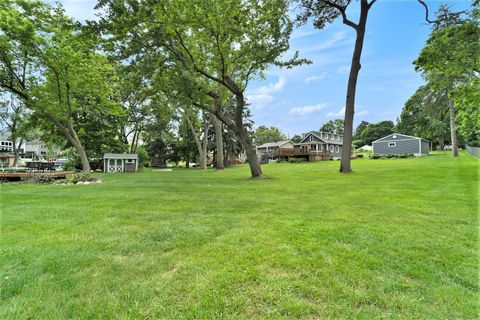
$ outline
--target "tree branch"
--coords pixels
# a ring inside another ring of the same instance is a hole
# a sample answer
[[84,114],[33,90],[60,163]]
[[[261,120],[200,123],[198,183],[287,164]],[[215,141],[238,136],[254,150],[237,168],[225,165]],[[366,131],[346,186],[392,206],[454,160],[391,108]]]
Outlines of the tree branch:
[[429,19],[429,10],[427,4],[423,1],[425,0],[416,0],[424,7],[425,11],[425,20],[430,24],[437,22],[438,21],[434,20],[433,21]]
[[[327,0],[323,0],[323,2],[327,5],[336,9],[340,12],[344,24],[349,26],[356,30],[358,29],[358,25],[352,21],[348,19],[348,18],[346,14],[346,7],[342,6]],[[376,1],[372,0],[372,2],[374,2]]]

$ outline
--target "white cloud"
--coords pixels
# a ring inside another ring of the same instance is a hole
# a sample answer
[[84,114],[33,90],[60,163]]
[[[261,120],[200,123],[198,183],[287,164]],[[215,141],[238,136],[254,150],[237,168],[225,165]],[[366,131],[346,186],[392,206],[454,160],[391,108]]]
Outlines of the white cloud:
[[263,86],[255,90],[255,94],[264,95],[266,95],[278,92],[282,90],[285,86],[287,82],[286,77],[282,76],[281,75],[276,83]]
[[328,104],[326,103],[320,103],[322,104],[313,105],[309,105],[301,107],[295,107],[290,110],[289,113],[290,114],[296,115],[303,116],[322,110],[328,106]]
[[270,104],[274,102],[275,98],[272,94],[279,92],[284,88],[287,82],[287,78],[284,76],[280,76],[277,82],[266,85],[253,90],[252,94],[248,95],[247,98],[248,102],[254,107],[263,107]]
[[391,115],[395,113],[392,111],[386,111],[381,114],[384,116]]
[[345,31],[334,32],[333,34],[330,38],[324,41],[319,44],[314,46],[310,45],[307,47],[296,49],[303,53],[303,54],[307,53],[311,53],[328,49],[334,48],[347,43],[347,32]]
[[257,107],[261,107],[272,103],[275,99],[273,96],[269,95],[255,94],[257,95],[251,95],[247,96],[247,100],[252,106]]
[[345,107],[342,108],[342,109],[337,112],[331,112],[327,113],[326,117],[339,117],[344,115],[345,113]]
[[364,111],[356,112],[355,115],[358,116],[364,116],[369,114],[369,111],[365,110]]
[[323,72],[319,75],[315,75],[307,77],[304,79],[304,83],[308,84],[312,82],[321,80],[326,78],[327,77],[327,73],[325,72]]

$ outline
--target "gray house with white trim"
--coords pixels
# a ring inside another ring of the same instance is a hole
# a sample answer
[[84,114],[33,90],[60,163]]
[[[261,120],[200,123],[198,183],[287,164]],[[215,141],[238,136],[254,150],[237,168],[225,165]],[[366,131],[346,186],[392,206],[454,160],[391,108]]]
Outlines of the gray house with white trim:
[[343,135],[326,132],[310,131],[304,137],[299,143],[295,145],[295,149],[302,150],[306,152],[329,152],[331,159],[340,159],[343,142]]
[[421,156],[428,155],[430,147],[430,141],[417,137],[401,134],[394,133],[387,136],[372,142],[373,154],[395,154],[412,153],[416,156]]

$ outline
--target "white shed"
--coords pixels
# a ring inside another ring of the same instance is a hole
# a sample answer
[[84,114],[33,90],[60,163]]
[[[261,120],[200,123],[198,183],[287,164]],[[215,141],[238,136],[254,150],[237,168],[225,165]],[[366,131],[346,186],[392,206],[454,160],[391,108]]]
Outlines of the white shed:
[[128,154],[110,153],[106,153],[103,158],[104,162],[104,172],[138,172],[138,154]]

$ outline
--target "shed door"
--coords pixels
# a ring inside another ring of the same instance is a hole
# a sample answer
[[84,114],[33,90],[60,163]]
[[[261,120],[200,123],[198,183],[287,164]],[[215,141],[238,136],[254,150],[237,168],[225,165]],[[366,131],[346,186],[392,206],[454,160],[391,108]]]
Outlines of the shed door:
[[108,172],[123,172],[123,161],[120,159],[109,159],[108,166]]

